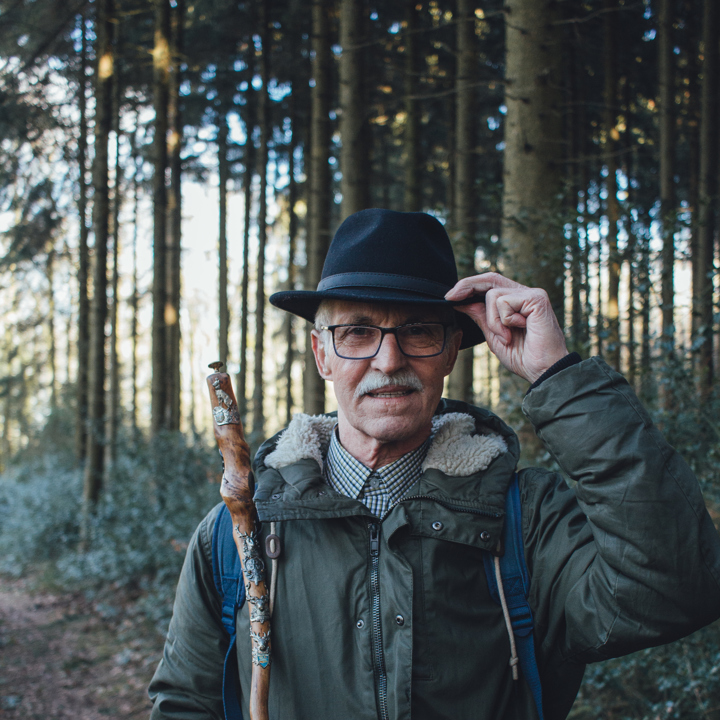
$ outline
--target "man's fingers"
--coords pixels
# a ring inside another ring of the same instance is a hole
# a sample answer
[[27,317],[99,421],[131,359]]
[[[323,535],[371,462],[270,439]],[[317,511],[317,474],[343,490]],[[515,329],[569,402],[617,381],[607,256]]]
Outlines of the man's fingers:
[[518,328],[525,328],[527,324],[526,316],[521,312],[526,304],[526,298],[516,295],[502,295],[497,298],[496,303],[499,317],[504,326]]
[[497,273],[486,273],[462,279],[445,295],[445,299],[452,301],[457,301],[465,299],[474,294],[478,294],[496,288],[518,288],[525,287]]
[[498,306],[498,299],[502,290],[495,288],[488,291],[485,298],[486,314],[486,321],[489,329],[503,344],[507,345],[512,340],[512,333],[503,321],[500,308]]

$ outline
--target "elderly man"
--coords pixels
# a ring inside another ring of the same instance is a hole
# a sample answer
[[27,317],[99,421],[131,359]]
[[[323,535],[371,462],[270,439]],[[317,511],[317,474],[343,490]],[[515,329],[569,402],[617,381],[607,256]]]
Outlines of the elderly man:
[[[720,544],[691,471],[657,431],[626,381],[597,358],[583,361],[569,352],[544,290],[529,289],[492,272],[457,282],[453,252],[441,223],[426,214],[368,210],[347,218],[333,239],[317,291],[277,293],[270,301],[313,322],[312,346],[320,375],[334,384],[338,415],[296,415],[289,427],[263,445],[255,458],[256,504],[265,535],[271,521],[282,541],[273,618],[273,659],[270,698],[270,718],[328,720],[553,719],[566,717],[579,686],[585,664],[679,638],[720,616]],[[542,689],[540,708],[525,677],[517,676],[513,633],[491,594],[485,559],[501,553],[508,490],[515,478],[520,446],[512,430],[489,411],[441,398],[444,379],[453,368],[459,349],[485,341],[504,366],[531,383],[522,406],[551,455],[576,485],[572,490],[560,474],[533,467],[519,472],[522,544],[529,574],[528,600],[534,619],[535,651]],[[154,718],[223,718],[223,664],[227,641],[221,626],[221,600],[213,582],[211,548],[218,507],[202,521],[188,549],[163,659],[150,686]],[[246,717],[251,661],[247,613],[236,616],[238,698]]]

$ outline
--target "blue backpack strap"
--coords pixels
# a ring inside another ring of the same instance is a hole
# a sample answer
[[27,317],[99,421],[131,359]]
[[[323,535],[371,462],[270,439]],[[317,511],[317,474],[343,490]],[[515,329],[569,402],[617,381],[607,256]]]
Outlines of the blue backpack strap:
[[221,620],[223,628],[230,638],[223,669],[223,701],[225,720],[244,720],[239,702],[238,673],[236,650],[236,614],[245,602],[245,587],[242,581],[242,571],[236,546],[233,537],[232,519],[227,507],[223,506],[215,522],[212,541],[212,557],[214,582],[222,601],[222,615]]
[[[515,473],[506,497],[506,514],[503,532],[503,554],[500,558],[500,568],[505,596],[509,611],[519,659],[520,668],[532,693],[540,720],[543,720],[542,697],[542,690],[535,652],[533,633],[534,624],[528,598],[530,584],[528,571],[525,559],[522,527],[521,506],[518,477]],[[483,557],[489,590],[494,601],[500,605],[500,598],[495,575],[493,556],[488,552],[484,552]]]

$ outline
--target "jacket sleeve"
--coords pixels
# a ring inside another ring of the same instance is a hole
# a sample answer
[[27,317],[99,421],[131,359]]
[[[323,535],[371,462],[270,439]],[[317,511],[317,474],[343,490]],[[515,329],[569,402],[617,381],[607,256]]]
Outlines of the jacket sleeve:
[[162,658],[148,688],[153,707],[150,720],[223,720],[222,686],[223,666],[228,643],[221,624],[221,600],[214,586],[211,556],[212,530],[219,511],[219,505],[201,522],[190,542],[178,584],[172,616]]
[[555,473],[532,469],[521,473],[526,551],[532,576],[530,598],[544,655],[559,653],[565,661],[581,663],[597,661],[678,639],[720,617],[720,540],[706,509],[694,473],[659,433],[628,383],[601,360],[593,357],[552,377],[527,395],[522,406],[540,438],[567,476],[578,483],[573,490]]

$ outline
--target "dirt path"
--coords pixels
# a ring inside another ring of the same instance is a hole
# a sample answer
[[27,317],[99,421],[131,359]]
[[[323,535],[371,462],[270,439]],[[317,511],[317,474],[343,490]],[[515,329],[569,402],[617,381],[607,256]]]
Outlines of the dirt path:
[[81,595],[34,593],[21,581],[10,581],[0,578],[0,719],[36,718],[46,720],[106,720],[112,718],[127,720],[148,719],[150,706],[146,690],[162,649],[162,640],[154,629],[141,626],[137,620],[124,617],[122,604],[89,603]]

